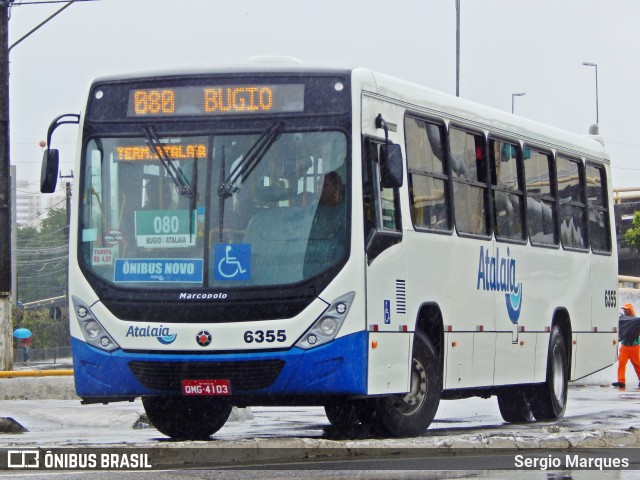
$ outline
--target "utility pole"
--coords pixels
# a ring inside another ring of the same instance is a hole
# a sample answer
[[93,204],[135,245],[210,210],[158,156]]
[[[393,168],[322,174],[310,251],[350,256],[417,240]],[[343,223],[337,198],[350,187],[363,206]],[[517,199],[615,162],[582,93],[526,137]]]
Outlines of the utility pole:
[[17,169],[15,165],[10,165],[11,213],[11,248],[12,252],[11,261],[11,303],[13,308],[16,307],[18,298],[17,279],[17,274],[16,257],[15,253],[17,245]]
[[[66,181],[65,184],[66,209],[66,218],[67,218],[66,222],[67,226],[65,230],[65,234],[67,235],[67,244],[69,240],[69,232],[71,217],[70,218],[71,207],[72,185],[70,181]],[[73,170],[70,175],[65,175],[59,174],[59,178],[64,179],[69,178],[73,178]]]
[[12,0],[0,0],[0,370],[11,370],[13,366],[13,346],[11,326],[11,202],[9,183],[10,168],[9,143],[9,90],[8,31],[9,9]]
[[69,6],[76,0],[71,0],[11,45],[8,44],[9,9],[15,0],[0,0],[0,370],[13,370],[13,343],[11,319],[12,272],[11,265],[12,252],[11,195],[9,182],[10,170],[10,156],[9,147],[10,143],[9,128],[9,54],[12,48],[21,42]]

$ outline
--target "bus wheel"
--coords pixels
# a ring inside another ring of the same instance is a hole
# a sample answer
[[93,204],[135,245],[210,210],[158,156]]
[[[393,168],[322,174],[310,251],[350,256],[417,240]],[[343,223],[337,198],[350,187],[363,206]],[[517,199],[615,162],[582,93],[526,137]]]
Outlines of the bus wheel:
[[439,404],[442,387],[442,372],[439,359],[431,342],[422,332],[416,331],[414,339],[413,357],[411,371],[411,382],[410,391],[403,395],[397,395],[380,398],[375,402],[375,411],[381,432],[394,436],[411,436],[423,434],[427,429],[435,416]]
[[157,430],[173,439],[196,440],[207,439],[224,425],[230,415],[232,408],[230,404],[222,402],[218,399],[213,399],[208,397],[151,396],[142,398],[142,403],[151,423]]
[[530,402],[532,410],[536,420],[540,421],[545,420],[554,420],[562,417],[565,411],[568,393],[568,380],[569,376],[568,367],[568,358],[566,346],[563,335],[559,327],[557,325],[552,328],[549,346],[549,350],[546,377],[546,382],[540,386],[535,386],[530,395]]
[[508,389],[497,394],[499,409],[502,417],[506,422],[515,423],[530,422],[534,420],[534,418],[528,398],[523,389]]
[[355,403],[345,400],[337,400],[324,406],[327,418],[332,425],[337,428],[343,430],[347,430],[352,427],[356,426],[360,424],[360,420],[357,414]]

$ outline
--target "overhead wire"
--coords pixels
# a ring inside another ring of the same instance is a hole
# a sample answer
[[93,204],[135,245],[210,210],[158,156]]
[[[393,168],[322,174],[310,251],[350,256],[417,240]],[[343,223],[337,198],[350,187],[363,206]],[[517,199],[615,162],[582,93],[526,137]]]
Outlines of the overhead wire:
[[37,5],[49,4],[70,3],[91,2],[98,1],[102,0],[36,0],[34,1],[30,1],[26,2],[22,1],[18,3],[12,2],[11,6],[16,6]]

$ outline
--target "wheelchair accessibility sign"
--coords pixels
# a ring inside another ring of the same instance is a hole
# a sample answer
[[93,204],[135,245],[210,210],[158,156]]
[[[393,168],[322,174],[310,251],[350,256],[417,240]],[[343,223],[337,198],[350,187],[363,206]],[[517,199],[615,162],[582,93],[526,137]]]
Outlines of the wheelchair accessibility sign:
[[214,245],[213,266],[215,280],[250,280],[251,256],[251,244],[219,244]]

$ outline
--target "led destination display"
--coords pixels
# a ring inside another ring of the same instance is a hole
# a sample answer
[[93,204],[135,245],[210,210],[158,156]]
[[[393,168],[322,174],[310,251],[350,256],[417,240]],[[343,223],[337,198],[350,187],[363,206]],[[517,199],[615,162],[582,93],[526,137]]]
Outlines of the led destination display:
[[146,117],[171,116],[249,114],[295,112],[304,112],[304,84],[278,84],[266,85],[252,84],[244,85],[190,86],[166,88],[162,87],[146,89],[133,89],[129,91],[127,117]]

